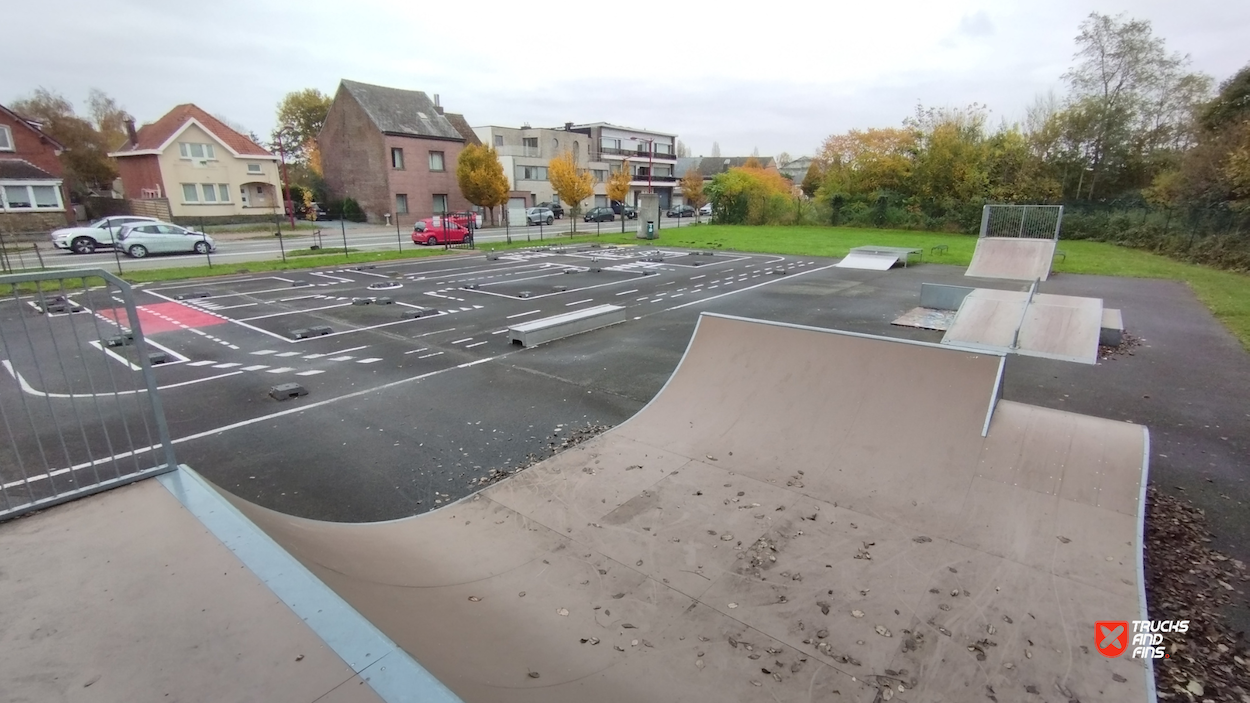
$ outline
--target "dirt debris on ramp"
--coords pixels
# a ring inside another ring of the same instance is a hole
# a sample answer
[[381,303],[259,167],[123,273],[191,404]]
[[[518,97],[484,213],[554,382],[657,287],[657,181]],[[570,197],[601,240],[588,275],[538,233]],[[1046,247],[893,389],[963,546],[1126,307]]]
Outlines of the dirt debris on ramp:
[[466,499],[416,518],[373,524],[332,524],[293,518],[232,499],[251,519],[466,701],[881,700],[1022,700],[1040,692],[1046,700],[1143,701],[1153,688],[1142,660],[1104,658],[1093,649],[1094,621],[1142,619],[1139,528],[1147,433],[1138,426],[997,400],[1005,357],[995,354],[705,314],[678,369],[663,390],[631,421]]

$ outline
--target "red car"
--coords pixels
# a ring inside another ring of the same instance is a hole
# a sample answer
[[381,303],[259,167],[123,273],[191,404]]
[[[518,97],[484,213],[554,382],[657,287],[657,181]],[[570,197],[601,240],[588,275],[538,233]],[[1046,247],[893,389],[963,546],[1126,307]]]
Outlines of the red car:
[[[482,217],[479,213],[466,212],[455,212],[447,214],[447,219],[451,222],[462,227],[473,229],[480,229],[482,226]],[[440,224],[442,217],[438,215],[432,217],[417,221],[415,228],[416,231],[421,231]]]
[[419,223],[412,235],[412,241],[417,244],[422,244],[431,246],[445,244],[472,243],[473,237],[471,230],[453,222],[449,222],[444,226],[433,225],[428,220]]

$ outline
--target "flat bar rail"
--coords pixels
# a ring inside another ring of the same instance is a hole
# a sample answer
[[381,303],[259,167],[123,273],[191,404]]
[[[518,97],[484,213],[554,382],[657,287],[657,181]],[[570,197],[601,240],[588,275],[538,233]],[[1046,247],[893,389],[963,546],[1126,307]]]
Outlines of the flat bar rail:
[[0,277],[0,521],[176,469],[178,465],[161,403],[149,345],[144,336],[133,291],[128,283],[101,269],[36,271]]

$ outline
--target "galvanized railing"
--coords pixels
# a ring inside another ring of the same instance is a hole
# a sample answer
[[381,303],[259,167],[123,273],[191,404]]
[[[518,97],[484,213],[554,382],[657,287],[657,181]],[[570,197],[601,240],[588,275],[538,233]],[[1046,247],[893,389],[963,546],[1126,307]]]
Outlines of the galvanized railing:
[[979,235],[983,237],[1003,237],[1049,239],[1058,240],[1063,216],[1063,205],[1017,205],[997,204],[984,206]]
[[21,273],[0,277],[0,521],[177,468],[177,463],[160,401],[149,344],[145,341],[132,289],[126,282],[100,269]]

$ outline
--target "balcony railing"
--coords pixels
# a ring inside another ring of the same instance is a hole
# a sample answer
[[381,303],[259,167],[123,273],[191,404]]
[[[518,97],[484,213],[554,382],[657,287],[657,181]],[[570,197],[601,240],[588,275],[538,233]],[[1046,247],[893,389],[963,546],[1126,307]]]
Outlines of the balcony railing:
[[635,182],[647,182],[649,178],[650,181],[658,183],[661,182],[675,182],[678,180],[675,176],[665,175],[653,175],[649,177],[645,174],[633,174],[631,180]]
[[[591,152],[591,161],[601,161],[603,156],[624,157],[637,160],[638,159],[646,160],[649,156],[645,149],[641,151],[630,149],[622,149],[603,147],[596,151]],[[672,154],[656,152],[650,157],[654,160],[675,160],[676,156]]]

